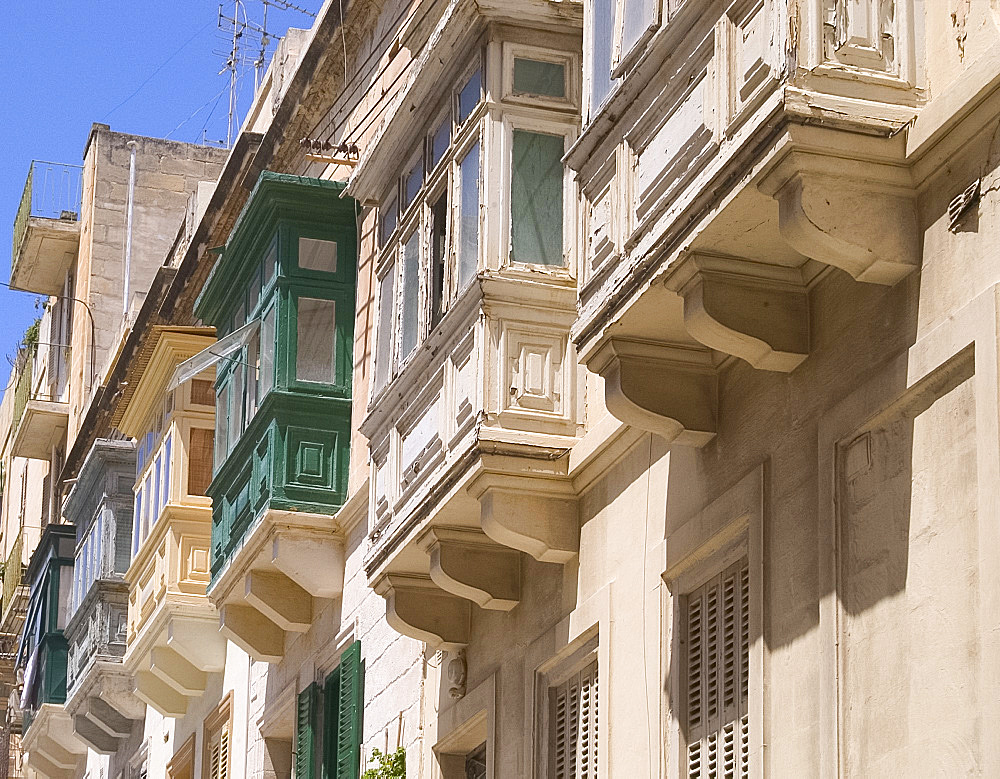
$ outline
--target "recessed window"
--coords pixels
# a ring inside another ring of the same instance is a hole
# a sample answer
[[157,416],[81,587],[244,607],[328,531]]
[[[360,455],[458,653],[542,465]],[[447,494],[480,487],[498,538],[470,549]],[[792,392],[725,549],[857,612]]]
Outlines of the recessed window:
[[333,241],[300,237],[298,242],[299,262],[299,268],[334,273],[337,269],[337,243]]
[[564,145],[564,137],[514,129],[512,143],[511,197],[511,259],[518,262],[560,266],[563,262],[563,169],[561,161]]
[[481,69],[477,69],[472,75],[459,92],[457,102],[457,118],[459,124],[463,123],[472,113],[478,104],[481,98],[481,94],[482,74]]
[[463,289],[474,277],[478,268],[479,226],[479,189],[480,167],[480,145],[477,141],[459,163],[459,203],[458,226],[458,277],[459,289]]
[[566,80],[565,65],[557,63],[515,57],[513,61],[513,88],[516,93],[523,94],[557,98],[566,98]]
[[335,305],[334,301],[303,297],[298,299],[297,310],[297,331],[296,378],[301,381],[334,383],[335,321]]

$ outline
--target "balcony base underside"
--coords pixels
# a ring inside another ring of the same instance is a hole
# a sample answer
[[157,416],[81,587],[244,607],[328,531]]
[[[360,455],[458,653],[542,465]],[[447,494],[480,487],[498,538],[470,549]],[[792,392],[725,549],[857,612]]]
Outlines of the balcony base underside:
[[81,227],[79,220],[30,217],[11,272],[10,285],[15,289],[45,295],[61,294],[67,272],[76,256],[79,246]]
[[65,436],[68,423],[68,403],[34,399],[27,402],[17,427],[11,449],[13,456],[37,459],[51,459],[53,448],[61,443]]
[[72,719],[62,704],[43,704],[36,713],[28,730],[23,734],[22,745],[25,755],[25,765],[43,776],[59,779],[73,777],[86,759],[87,746],[75,733]]

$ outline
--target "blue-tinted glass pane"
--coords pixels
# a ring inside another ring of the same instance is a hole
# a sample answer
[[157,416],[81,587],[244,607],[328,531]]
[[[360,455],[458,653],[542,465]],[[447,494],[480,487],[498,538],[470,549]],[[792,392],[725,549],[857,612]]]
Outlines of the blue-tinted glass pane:
[[450,116],[445,118],[431,136],[430,145],[430,170],[435,169],[440,162],[447,150],[450,143],[451,125],[451,121]]
[[514,129],[512,147],[511,193],[511,252],[513,261],[549,265],[561,265],[563,261],[563,167],[561,161],[564,145],[563,137]]
[[394,197],[388,204],[380,209],[380,227],[379,225],[380,246],[384,246],[395,229],[398,218],[397,203]]
[[458,216],[459,238],[458,247],[458,276],[459,288],[463,289],[472,280],[478,269],[479,190],[480,168],[480,144],[476,142],[459,164],[459,196],[460,212]]
[[593,15],[591,30],[592,42],[590,64],[590,97],[589,118],[594,116],[609,94],[612,86],[611,71],[612,44],[614,25],[615,0],[594,0]]
[[403,191],[404,195],[403,206],[404,211],[410,206],[416,197],[420,189],[422,182],[423,167],[421,159],[414,166],[406,175],[404,180]]
[[379,317],[376,341],[375,366],[375,391],[381,390],[387,383],[390,375],[392,355],[392,319],[393,309],[395,268],[391,267],[379,280]]
[[162,511],[169,500],[170,477],[171,471],[171,458],[172,436],[168,436],[164,446],[164,459],[160,509]]
[[480,69],[477,69],[461,89],[458,96],[458,120],[459,124],[463,123],[471,114],[480,101],[481,95],[481,88],[482,74]]
[[132,557],[136,557],[141,540],[141,523],[143,496],[141,487],[136,493],[135,500],[133,530]]
[[564,98],[566,94],[565,66],[561,64],[521,58],[514,58],[513,65],[513,88],[517,93],[559,98]]

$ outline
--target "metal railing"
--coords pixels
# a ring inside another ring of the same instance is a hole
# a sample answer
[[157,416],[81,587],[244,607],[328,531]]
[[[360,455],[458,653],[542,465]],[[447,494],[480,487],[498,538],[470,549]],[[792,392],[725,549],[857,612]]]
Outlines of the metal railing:
[[83,166],[41,161],[32,161],[14,223],[12,249],[12,265],[16,263],[27,231],[28,221],[32,217],[73,221],[79,221],[82,199]]
[[15,363],[15,370],[19,371],[16,381],[12,413],[12,430],[16,430],[31,394],[31,390],[34,360],[37,347],[33,346],[24,350],[18,355],[18,359]]
[[23,581],[25,570],[22,560],[24,534],[20,531],[6,560],[3,575],[2,605],[0,605],[0,614],[6,615],[9,607],[19,587]]

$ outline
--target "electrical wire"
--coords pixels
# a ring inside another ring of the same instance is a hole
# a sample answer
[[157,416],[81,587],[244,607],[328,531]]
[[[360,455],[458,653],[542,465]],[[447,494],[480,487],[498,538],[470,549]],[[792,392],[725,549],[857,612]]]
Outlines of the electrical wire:
[[[164,137],[165,139],[169,139],[173,134],[211,103],[214,99],[216,106],[228,87],[227,85],[217,93],[217,95],[212,97],[179,124]],[[214,112],[214,106],[213,110],[206,121],[206,127],[208,120]]]
[[116,111],[127,103],[133,98],[168,64],[189,45],[203,32],[215,23],[213,20],[199,29],[177,49],[138,85],[134,91],[104,115],[102,121],[106,120]]

